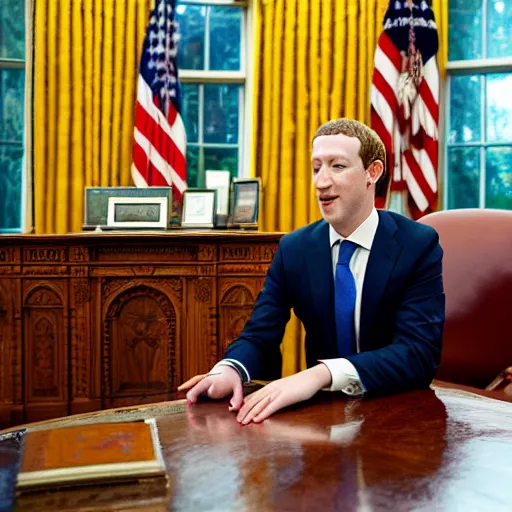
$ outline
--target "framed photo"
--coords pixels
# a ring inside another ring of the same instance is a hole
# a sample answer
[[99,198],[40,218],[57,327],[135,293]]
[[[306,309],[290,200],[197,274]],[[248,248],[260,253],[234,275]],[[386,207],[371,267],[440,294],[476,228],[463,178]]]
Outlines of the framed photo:
[[216,206],[216,199],[217,191],[213,189],[186,189],[183,195],[182,216],[182,220],[181,224],[182,228],[213,228],[215,224]]
[[216,215],[223,215],[227,216],[229,213],[229,197],[231,177],[231,172],[224,170],[206,170],[205,174],[206,176],[206,188],[217,190],[217,202]]
[[131,187],[85,187],[85,193],[83,230],[94,230],[99,227],[101,229],[107,227],[108,208],[109,198],[113,197],[118,198],[160,198],[165,197],[167,201],[168,220],[170,221],[172,200],[172,187],[149,187],[145,188]]
[[232,213],[231,224],[233,227],[250,228],[257,229],[258,225],[258,221],[261,181],[260,178],[252,178],[248,179],[242,178],[235,178],[232,184]]
[[166,197],[108,197],[107,227],[111,228],[130,229],[167,229],[168,225],[168,201]]

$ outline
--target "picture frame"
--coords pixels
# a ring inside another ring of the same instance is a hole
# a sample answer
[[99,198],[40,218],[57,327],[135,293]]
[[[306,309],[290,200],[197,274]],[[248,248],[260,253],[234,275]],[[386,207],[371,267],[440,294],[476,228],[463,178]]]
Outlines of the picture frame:
[[166,197],[108,197],[107,228],[112,229],[167,229],[168,225],[168,201]]
[[260,206],[261,178],[234,178],[232,182],[231,205],[231,220],[230,227],[249,229],[258,229],[258,219]]
[[215,226],[217,193],[216,189],[207,189],[194,188],[185,190],[183,196],[181,228],[212,228]]
[[212,189],[217,190],[217,201],[216,216],[223,215],[227,216],[229,213],[229,200],[231,180],[231,175],[230,171],[224,170],[206,170],[205,173],[206,189]]
[[166,197],[168,204],[168,220],[170,223],[172,210],[172,187],[152,187],[142,188],[131,186],[129,187],[86,187],[84,195],[84,221],[82,227],[83,231],[109,228],[107,227],[108,208],[108,202],[110,197],[142,198],[151,197]]

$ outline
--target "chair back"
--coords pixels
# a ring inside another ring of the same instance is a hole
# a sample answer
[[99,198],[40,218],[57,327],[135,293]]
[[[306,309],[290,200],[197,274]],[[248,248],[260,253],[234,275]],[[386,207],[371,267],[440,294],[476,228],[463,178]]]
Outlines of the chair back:
[[446,322],[444,335],[442,360],[436,379],[484,388],[492,382],[500,372],[512,364],[512,211],[499,210],[465,209],[441,211],[423,217],[420,221],[433,227],[439,233],[441,245],[444,251],[443,266],[443,276],[446,299]]

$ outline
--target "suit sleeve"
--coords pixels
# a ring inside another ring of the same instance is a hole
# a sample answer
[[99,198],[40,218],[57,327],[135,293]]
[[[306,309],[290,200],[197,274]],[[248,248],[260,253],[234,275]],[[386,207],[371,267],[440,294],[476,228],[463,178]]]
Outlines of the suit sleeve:
[[348,357],[358,372],[367,392],[387,393],[427,387],[434,377],[441,358],[442,340],[445,318],[445,298],[442,277],[442,260],[443,252],[436,232],[429,245],[417,261],[397,307],[394,312],[394,321],[392,343],[385,347],[372,351],[364,352]]
[[258,297],[253,311],[240,336],[229,345],[225,354],[225,358],[241,362],[247,370],[252,379],[274,380],[280,377],[282,362],[280,348],[286,325],[290,318],[291,303],[287,289],[283,263],[282,245],[280,243],[269,269],[264,286]]

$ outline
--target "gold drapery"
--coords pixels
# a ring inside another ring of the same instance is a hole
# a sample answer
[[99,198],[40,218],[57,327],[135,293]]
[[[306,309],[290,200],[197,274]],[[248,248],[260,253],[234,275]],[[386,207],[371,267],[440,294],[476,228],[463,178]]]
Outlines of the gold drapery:
[[35,6],[34,93],[34,181],[35,233],[62,233],[82,230],[84,186],[118,186],[131,184],[130,169],[132,157],[133,124],[139,59],[152,0],[36,0]]
[[[318,219],[319,214],[313,192],[310,169],[310,153],[311,139],[318,126],[330,119],[346,116],[369,124],[370,112],[369,94],[373,70],[373,58],[388,0],[312,0],[308,2],[300,0],[256,0],[254,22],[255,40],[255,84],[253,125],[252,172],[262,179],[263,196],[261,217],[263,230],[288,232]],[[293,318],[288,325],[283,344],[283,371],[286,376],[304,368],[303,331],[297,319]],[[434,0],[434,7],[440,38],[439,62],[443,74],[446,61],[447,24],[447,1]]]

